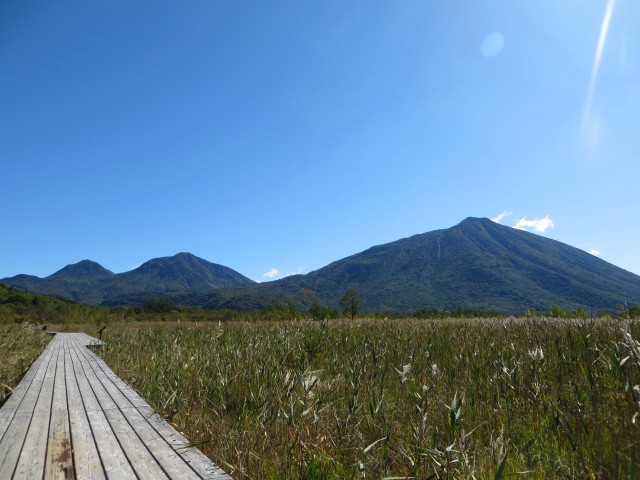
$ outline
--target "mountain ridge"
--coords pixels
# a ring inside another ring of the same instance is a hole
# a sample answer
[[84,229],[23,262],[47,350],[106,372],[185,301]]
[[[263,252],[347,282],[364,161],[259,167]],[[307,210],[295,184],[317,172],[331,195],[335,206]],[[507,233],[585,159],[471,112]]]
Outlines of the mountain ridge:
[[614,309],[617,303],[640,304],[640,277],[577,248],[528,232],[504,226],[485,218],[469,217],[453,227],[425,232],[384,244],[374,246],[303,275],[295,275],[271,282],[256,283],[244,277],[223,285],[215,282],[201,269],[203,260],[187,253],[150,260],[133,271],[115,275],[120,284],[107,279],[100,284],[111,286],[98,298],[92,298],[92,302],[113,305],[128,303],[140,304],[150,297],[169,299],[177,303],[212,309],[251,310],[278,307],[289,304],[298,309],[307,309],[315,303],[338,307],[340,295],[348,288],[356,288],[362,297],[364,309],[371,311],[413,312],[419,309],[448,310],[459,308],[507,313],[520,313],[531,308],[547,312],[554,304],[566,309]]
[[117,274],[90,260],[84,260],[77,263],[68,265],[53,274],[43,278],[21,274],[11,277],[0,279],[0,283],[24,289],[32,293],[50,295],[69,300],[97,305],[110,298],[125,294],[143,293],[148,295],[168,292],[201,291],[253,282],[254,281],[227,267],[209,262],[190,253],[182,252],[176,255],[151,259],[133,270]]
[[[450,310],[459,308],[507,313],[521,313],[531,308],[547,312],[554,304],[570,310],[580,307],[587,309],[613,309],[620,302],[640,303],[640,277],[572,246],[534,234],[504,226],[487,219],[469,217],[453,227],[419,234],[370,248],[303,275],[290,276],[276,281],[232,287],[199,294],[186,293],[167,297],[175,302],[215,309],[223,308],[246,310],[281,307],[287,303],[299,309],[307,309],[316,302],[338,308],[340,295],[348,288],[356,288],[362,297],[364,309],[372,311],[412,312],[419,309]],[[141,297],[127,296],[111,302],[140,302]]]

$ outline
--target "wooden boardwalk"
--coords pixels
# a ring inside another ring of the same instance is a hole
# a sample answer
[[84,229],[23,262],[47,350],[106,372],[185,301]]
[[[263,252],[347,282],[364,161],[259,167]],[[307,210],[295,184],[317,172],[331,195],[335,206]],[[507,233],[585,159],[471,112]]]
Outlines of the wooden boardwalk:
[[109,369],[105,363],[85,346],[100,344],[100,341],[85,334],[58,333],[35,362],[0,411],[0,479],[137,479],[212,479],[219,480],[231,478],[157,415],[146,402]]

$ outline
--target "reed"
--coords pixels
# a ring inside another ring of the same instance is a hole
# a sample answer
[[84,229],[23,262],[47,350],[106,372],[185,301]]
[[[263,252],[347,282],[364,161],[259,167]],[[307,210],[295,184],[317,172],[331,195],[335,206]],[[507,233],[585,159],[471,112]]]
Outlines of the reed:
[[634,321],[531,318],[525,319],[374,320],[314,322],[113,324],[105,331],[107,344],[100,352],[111,367],[204,452],[237,478],[509,478],[640,478],[640,324]]
[[51,337],[43,332],[41,327],[25,323],[9,325],[0,325],[0,407],[4,404],[6,400],[35,359],[41,354]]

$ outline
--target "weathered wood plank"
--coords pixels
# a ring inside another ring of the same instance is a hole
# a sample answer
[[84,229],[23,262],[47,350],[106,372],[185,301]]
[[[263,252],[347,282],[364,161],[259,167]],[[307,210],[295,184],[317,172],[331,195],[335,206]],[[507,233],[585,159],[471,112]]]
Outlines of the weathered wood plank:
[[[124,417],[122,413],[92,369],[85,357],[81,363],[88,381],[103,412],[129,462],[139,478],[168,478],[147,447]],[[84,357],[82,350],[76,344],[74,348],[79,355]]]
[[[175,454],[175,452],[162,436],[135,406],[145,403],[140,397],[131,401],[124,394],[120,387],[126,385],[117,385],[113,382],[112,372],[103,362],[99,362],[97,357],[85,349],[82,353],[93,369],[94,373],[122,414],[146,446],[166,474],[173,478],[197,479],[201,477],[189,467],[188,463],[180,456]],[[103,364],[106,370],[102,368]]]
[[76,333],[78,332],[70,333],[64,333],[53,331],[48,331],[49,334],[54,335],[59,335],[63,336],[67,340],[71,342],[79,344],[81,346],[99,346],[105,344],[100,340],[84,333]]
[[212,480],[222,480],[231,479],[231,477],[196,448],[181,434],[159,416],[150,406],[137,408],[171,446],[173,450],[185,460],[202,478]]
[[84,333],[71,333],[68,334],[71,341],[80,346],[97,346],[105,344],[100,340],[90,336]]
[[12,478],[14,472],[18,461],[28,426],[32,416],[32,412],[27,413],[16,413],[13,417],[6,436],[0,445],[0,479],[7,479]]
[[121,391],[133,406],[148,406],[148,403],[143,399],[128,385],[109,368],[103,360],[94,353],[86,349],[82,351],[86,361],[95,366]]
[[73,451],[73,461],[77,478],[84,478],[102,480],[105,476],[98,449],[85,408],[75,372],[70,348],[65,348],[65,372],[70,426]]
[[[0,410],[0,442],[1,442],[14,414],[31,386],[40,368],[46,368],[47,363],[50,359],[50,349],[45,348],[45,350],[31,366],[28,370],[19,384],[14,390],[3,406]],[[41,376],[44,373],[40,372]]]
[[43,381],[23,445],[13,478],[20,479],[42,478],[44,473],[46,447],[51,415],[51,408],[58,357],[61,352],[61,341],[54,340],[52,357],[49,363],[46,376]]
[[12,403],[12,397],[2,409],[4,413],[4,407],[8,407],[10,414],[5,417],[9,422],[0,441],[0,478],[11,478],[16,468],[22,449],[44,381],[46,379],[55,349],[55,344],[50,342],[41,356],[42,360],[38,366],[28,386],[21,396],[16,398],[16,402]]
[[51,415],[46,449],[45,468],[45,478],[66,480],[75,478],[72,454],[72,446],[67,399],[67,391],[65,369],[66,358],[65,352],[68,340],[62,337],[60,350],[57,359],[51,406]]
[[[1,443],[14,415],[23,401],[27,393],[35,380],[35,386],[39,387],[39,383],[43,377],[48,363],[51,358],[52,350],[46,346],[44,351],[31,366],[11,395],[7,400],[0,410],[0,441]],[[0,449],[0,460],[2,457],[2,452]]]
[[106,476],[110,478],[132,479],[136,478],[135,474],[114,433],[86,377],[82,362],[74,348],[70,349],[76,381],[82,398],[82,402],[91,428]]
[[126,397],[130,404],[134,405],[170,447],[178,455],[202,478],[217,480],[230,479],[231,477],[196,448],[182,435],[161,418],[144,400],[107,366],[103,360],[92,352],[84,349],[83,353],[87,359],[91,360],[104,371],[121,393]]

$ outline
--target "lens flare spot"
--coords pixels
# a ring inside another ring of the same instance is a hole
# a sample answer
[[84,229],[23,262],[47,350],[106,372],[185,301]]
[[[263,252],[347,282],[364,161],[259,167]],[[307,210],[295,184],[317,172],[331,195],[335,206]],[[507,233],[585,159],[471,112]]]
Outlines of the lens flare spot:
[[505,45],[505,40],[503,35],[497,31],[486,36],[482,44],[481,50],[483,57],[493,57],[501,53]]

